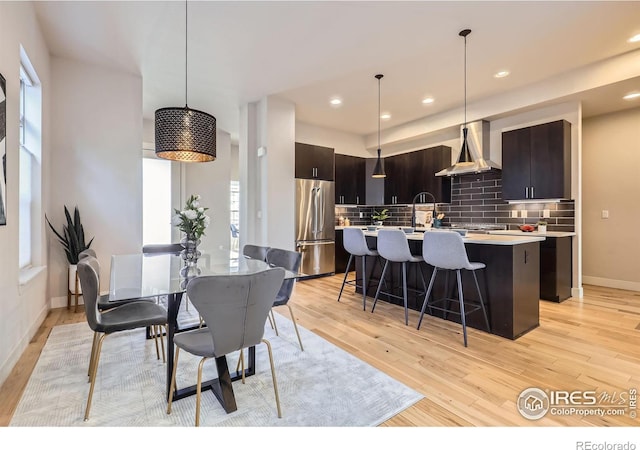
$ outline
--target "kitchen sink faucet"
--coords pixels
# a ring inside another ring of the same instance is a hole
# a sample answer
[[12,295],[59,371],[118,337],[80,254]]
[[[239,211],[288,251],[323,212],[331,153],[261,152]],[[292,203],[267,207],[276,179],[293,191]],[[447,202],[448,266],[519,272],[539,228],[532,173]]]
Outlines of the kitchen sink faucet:
[[415,210],[416,201],[419,197],[423,195],[427,195],[430,196],[433,201],[433,206],[432,219],[436,219],[436,201],[434,195],[429,192],[424,191],[415,195],[412,202],[412,215],[411,226],[415,228],[416,226],[416,208]]

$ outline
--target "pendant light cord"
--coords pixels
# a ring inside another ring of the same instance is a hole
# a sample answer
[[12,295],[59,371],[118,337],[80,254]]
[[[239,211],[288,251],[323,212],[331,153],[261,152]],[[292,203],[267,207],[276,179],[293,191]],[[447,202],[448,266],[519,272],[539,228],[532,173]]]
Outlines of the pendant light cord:
[[464,94],[464,126],[466,129],[467,123],[467,37],[465,34],[464,39]]
[[379,77],[378,80],[378,153],[380,153],[380,105],[380,96],[381,98],[380,91],[380,81],[381,77]]
[[185,0],[185,106],[189,105],[188,104],[188,14],[187,10],[188,2],[189,1]]

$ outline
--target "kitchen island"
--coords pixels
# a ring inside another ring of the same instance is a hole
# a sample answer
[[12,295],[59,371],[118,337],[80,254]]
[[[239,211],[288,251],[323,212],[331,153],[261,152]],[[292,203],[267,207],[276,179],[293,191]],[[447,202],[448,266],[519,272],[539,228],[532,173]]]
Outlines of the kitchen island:
[[[487,306],[491,333],[510,339],[514,339],[539,326],[540,270],[540,244],[545,238],[538,235],[503,235],[477,234],[469,232],[463,239],[470,261],[486,263],[487,268],[478,272],[478,281]],[[424,300],[424,294],[419,294],[414,291],[424,291],[422,280],[417,270],[421,270],[427,284],[434,268],[424,262],[408,270],[407,284],[410,290],[407,307],[419,311]],[[439,271],[433,290],[433,298],[450,297],[457,298],[453,291],[455,276],[449,276],[449,287],[445,284],[446,277],[444,271]],[[393,264],[385,276],[387,289],[400,296],[402,279],[399,264]],[[471,300],[477,299],[477,293],[472,274],[462,270],[464,298]],[[413,254],[422,254],[423,232],[406,234]],[[467,326],[487,331],[481,311],[477,311],[467,316]],[[366,264],[368,272],[367,279],[379,279],[382,269],[381,264],[374,264],[376,257],[368,257]],[[377,240],[377,231],[364,231],[369,247],[376,248]],[[459,322],[459,316],[450,313],[446,318],[443,313],[433,310],[431,315]],[[379,300],[401,305],[402,300],[381,293]],[[370,283],[366,294],[374,298],[377,287],[377,281]],[[356,268],[358,278],[362,277],[362,266],[358,257]],[[428,321],[426,317],[422,327],[428,326]],[[425,233],[441,232],[437,230],[430,230]],[[455,302],[451,302],[453,308]]]

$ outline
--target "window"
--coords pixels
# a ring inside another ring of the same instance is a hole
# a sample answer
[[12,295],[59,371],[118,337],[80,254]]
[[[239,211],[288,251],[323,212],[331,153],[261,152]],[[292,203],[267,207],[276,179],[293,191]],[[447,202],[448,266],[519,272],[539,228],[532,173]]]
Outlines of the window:
[[230,223],[235,226],[239,228],[239,181],[233,180],[230,183]]
[[143,157],[143,245],[152,244],[168,244],[172,242],[171,233],[172,229],[171,224],[172,211],[171,204],[171,162],[153,157]]
[[20,73],[20,119],[19,142],[20,146],[19,155],[19,203],[18,207],[19,235],[19,269],[26,269],[32,266],[40,259],[37,255],[41,248],[39,233],[40,229],[38,225],[41,221],[41,212],[39,206],[41,203],[41,88],[37,81],[37,77],[22,50],[22,61]]

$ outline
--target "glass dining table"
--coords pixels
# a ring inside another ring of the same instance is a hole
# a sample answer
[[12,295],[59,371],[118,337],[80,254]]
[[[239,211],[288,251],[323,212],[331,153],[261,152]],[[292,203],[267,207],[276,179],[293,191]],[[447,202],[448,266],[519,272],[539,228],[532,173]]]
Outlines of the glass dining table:
[[[189,278],[183,277],[180,272],[184,266],[184,262],[179,254],[141,254],[115,255],[111,257],[109,301],[120,301],[128,299],[166,296],[168,316],[167,337],[167,361],[166,394],[168,400],[170,392],[170,384],[174,361],[174,334],[196,328],[200,324],[184,327],[179,327],[178,316],[182,300]],[[214,253],[203,254],[198,261],[199,276],[209,276],[256,273],[270,268],[269,264],[261,260],[251,259],[243,257],[233,258],[232,252],[220,250]],[[202,382],[202,390],[211,390],[228,413],[236,410],[231,382],[242,378],[242,371],[237,371],[229,375],[227,366],[225,374],[219,374],[217,379]],[[245,377],[255,374],[255,346],[248,349],[248,360],[244,372]],[[195,385],[174,390],[173,401],[195,394]],[[303,275],[285,269],[285,279],[298,279]]]

